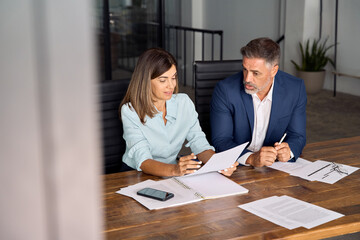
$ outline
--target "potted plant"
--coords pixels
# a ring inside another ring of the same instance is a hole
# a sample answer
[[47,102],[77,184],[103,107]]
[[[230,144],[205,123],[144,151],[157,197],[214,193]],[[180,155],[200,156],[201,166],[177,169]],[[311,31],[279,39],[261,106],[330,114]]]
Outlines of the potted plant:
[[325,67],[329,61],[335,69],[335,65],[332,59],[327,56],[326,54],[329,49],[336,44],[329,45],[331,46],[326,46],[327,38],[322,44],[319,39],[313,41],[310,47],[310,40],[306,40],[305,49],[300,41],[299,45],[301,54],[301,66],[292,60],[291,61],[295,66],[298,72],[298,77],[302,78],[305,84],[307,93],[313,94],[319,92],[323,87],[325,76]]

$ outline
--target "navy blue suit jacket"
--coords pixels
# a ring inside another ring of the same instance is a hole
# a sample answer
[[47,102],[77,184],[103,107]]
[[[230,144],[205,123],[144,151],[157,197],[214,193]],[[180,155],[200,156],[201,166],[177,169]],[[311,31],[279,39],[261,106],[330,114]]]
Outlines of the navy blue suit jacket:
[[[221,152],[244,143],[251,142],[254,125],[254,110],[252,96],[246,93],[244,89],[243,78],[243,73],[242,71],[221,81],[217,84],[214,90],[211,103],[211,112],[210,116],[211,120],[212,139],[212,143],[217,152]],[[266,134],[264,141],[263,146],[274,146],[274,142],[279,142],[285,131],[287,135],[284,141],[288,143],[294,155],[293,162],[299,157],[306,143],[306,109],[307,97],[303,80],[281,71],[278,71],[275,77],[274,84],[272,104],[268,128]],[[249,151],[245,150],[242,154]]]

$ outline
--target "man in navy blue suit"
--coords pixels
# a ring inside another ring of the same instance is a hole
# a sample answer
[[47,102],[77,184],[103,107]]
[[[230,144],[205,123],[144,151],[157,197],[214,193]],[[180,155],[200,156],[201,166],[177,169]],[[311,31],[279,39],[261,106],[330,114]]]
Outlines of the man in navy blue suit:
[[[271,166],[276,159],[282,162],[295,161],[299,157],[306,143],[306,108],[307,98],[304,84],[302,80],[279,70],[280,49],[278,44],[267,38],[259,38],[251,41],[240,50],[243,57],[243,67],[242,71],[219,82],[214,89],[211,105],[211,117],[212,143],[218,153],[244,143],[250,142],[238,160],[240,164],[258,167]],[[286,137],[283,142],[279,143],[286,132]]]

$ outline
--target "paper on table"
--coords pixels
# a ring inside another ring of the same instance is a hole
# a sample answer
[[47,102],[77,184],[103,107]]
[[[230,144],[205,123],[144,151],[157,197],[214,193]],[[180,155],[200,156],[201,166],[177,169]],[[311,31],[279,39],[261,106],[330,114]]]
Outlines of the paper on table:
[[245,148],[247,146],[248,142],[230,149],[219,153],[215,153],[208,161],[208,162],[197,171],[191,174],[185,175],[188,176],[192,176],[209,172],[215,171],[219,171],[230,167],[238,158]]
[[[131,197],[143,205],[150,210],[164,208],[172,206],[176,206],[185,204],[193,202],[201,201],[203,199],[198,196],[194,190],[188,188],[184,188],[181,186],[171,178],[165,180],[157,181],[149,180],[141,182],[140,183],[123,188],[116,192],[117,193]],[[146,187],[148,187],[164,191],[173,193],[174,197],[170,199],[165,201],[161,201],[141,196],[137,195],[137,191],[138,191]]]
[[286,162],[276,162],[268,167],[278,170],[286,172],[292,175],[292,176],[296,176],[310,181],[318,181],[327,183],[332,184],[349,175],[359,169],[359,168],[327,161],[318,160],[314,162],[309,161],[301,158],[298,158],[296,162],[292,163]]
[[198,192],[202,197],[206,199],[213,198],[217,198],[221,197],[234,195],[247,193],[248,189],[245,188],[221,174],[217,172],[211,172],[205,174],[192,176],[188,177],[177,177],[180,181]]
[[315,161],[308,165],[303,168],[297,170],[292,172],[291,175],[303,178],[304,179],[311,181],[315,181],[317,179],[313,176],[318,172],[322,172],[320,171],[325,170],[330,167],[331,163],[327,162],[321,162]]
[[[127,187],[121,188],[119,191],[115,192],[129,197],[133,197],[135,191],[135,193],[135,195],[137,191],[133,190],[135,185],[132,185]],[[136,188],[140,189],[139,190],[148,186],[156,182],[153,180],[147,179],[149,180],[146,180],[137,184],[136,184]]]
[[359,169],[359,168],[341,164],[320,160],[318,160],[309,165],[302,169],[294,173],[295,176],[297,176],[313,181],[318,181],[327,183],[332,184],[349,175]]
[[281,212],[289,219],[297,222],[306,228],[309,229],[344,216],[344,215],[309,203],[284,195],[285,196],[281,196],[285,207],[287,204],[289,211],[282,209]]
[[249,203],[241,205],[239,207],[254,214],[270,221],[281,226],[291,229],[301,226],[305,227],[309,229],[344,216],[344,215],[309,203],[284,195],[280,197],[272,197],[263,199]]
[[299,158],[295,161],[297,162],[276,162],[272,164],[272,165],[268,167],[271,168],[289,173],[290,174],[291,174],[296,171],[303,168],[313,162],[306,160],[302,158]]
[[239,205],[238,207],[243,209],[253,214],[265,219],[278,225],[286,228],[291,230],[301,226],[300,224],[293,221],[287,219],[283,217],[272,213],[267,211],[267,209],[263,206],[274,204],[276,205],[279,200],[279,196],[273,196],[271,197],[270,197],[258,200],[245,204]]

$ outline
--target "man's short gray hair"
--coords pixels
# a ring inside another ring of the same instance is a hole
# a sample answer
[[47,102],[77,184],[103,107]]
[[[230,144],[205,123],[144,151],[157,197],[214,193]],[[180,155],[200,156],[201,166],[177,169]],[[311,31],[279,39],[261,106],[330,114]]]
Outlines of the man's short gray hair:
[[252,58],[264,58],[267,63],[272,64],[278,65],[280,61],[280,48],[278,44],[272,40],[268,38],[259,38],[252,40],[245,46],[241,48],[241,53],[243,57]]

